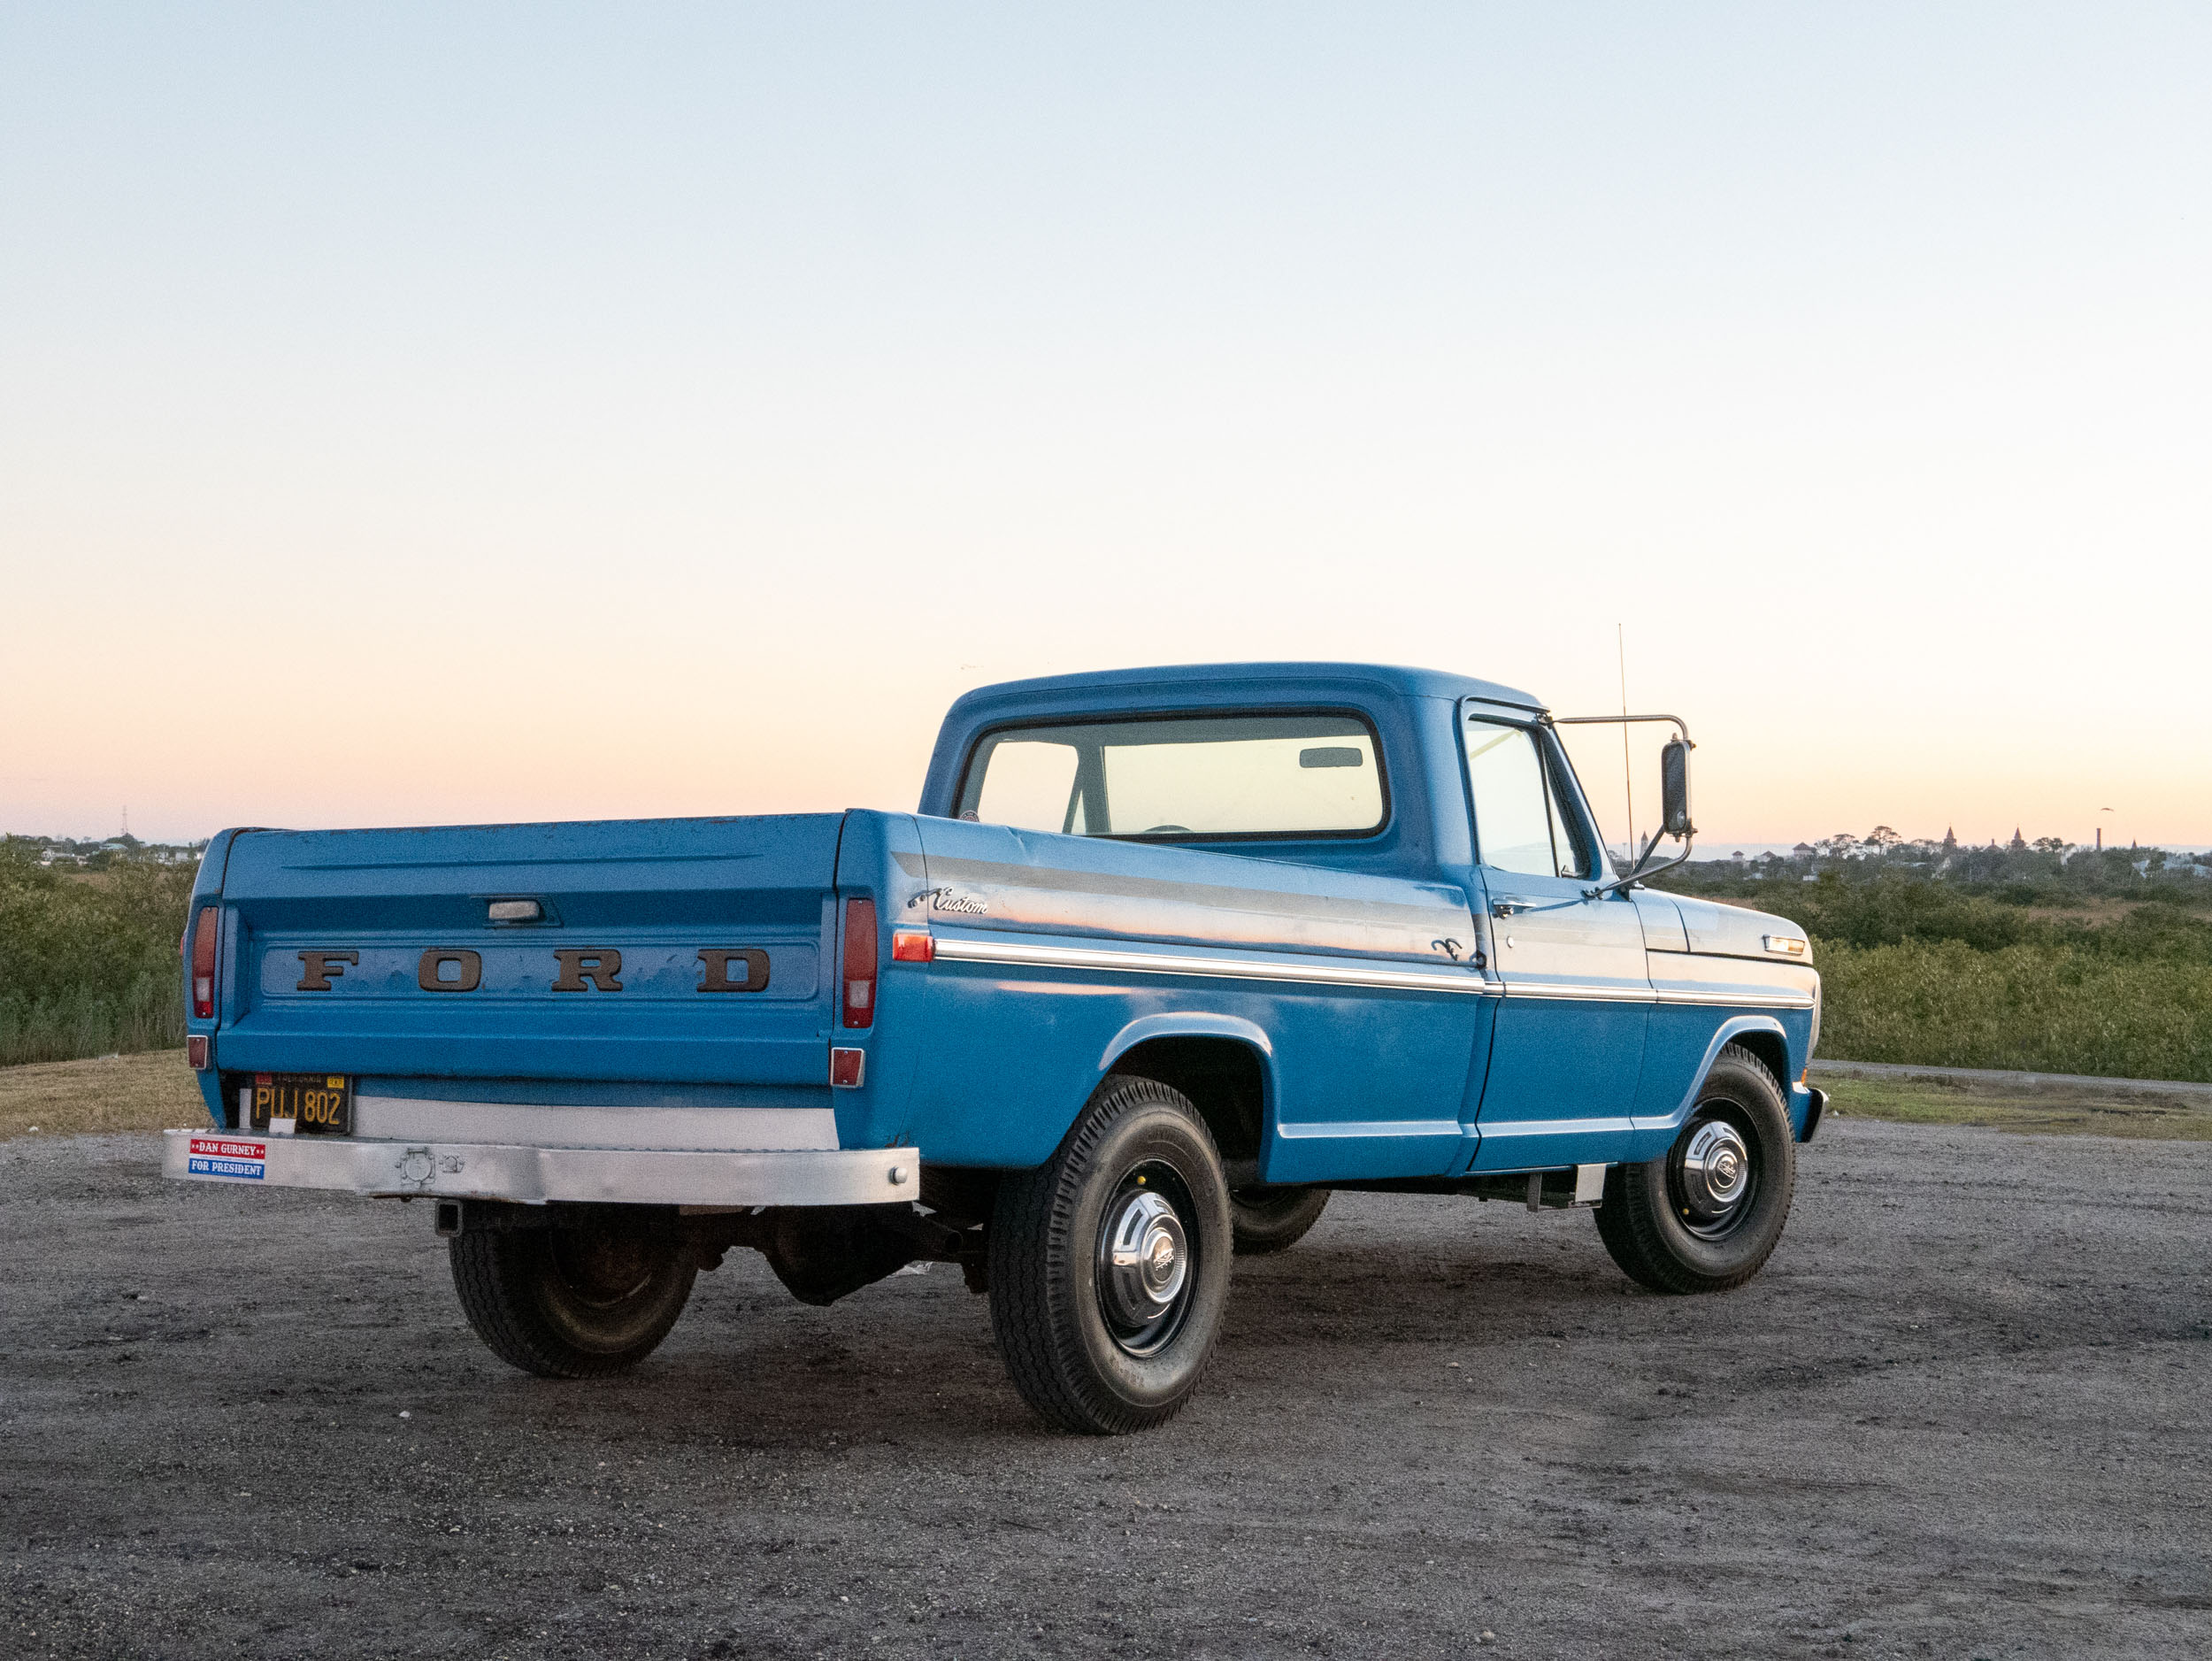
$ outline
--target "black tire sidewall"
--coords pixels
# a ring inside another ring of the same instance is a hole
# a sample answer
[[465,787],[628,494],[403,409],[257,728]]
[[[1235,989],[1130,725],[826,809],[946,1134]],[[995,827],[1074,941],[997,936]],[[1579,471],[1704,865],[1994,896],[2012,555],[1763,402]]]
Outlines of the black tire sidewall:
[[[1061,1428],[1085,1434],[1118,1434],[1153,1427],[1174,1415],[1194,1390],[1217,1337],[1225,1309],[1233,1244],[1226,1187],[1212,1136],[1187,1097],[1165,1084],[1143,1077],[1115,1076],[1102,1082],[1051,1159],[1001,1184],[988,1236],[991,1315],[998,1346],[1013,1383],[1033,1409]],[[1172,1168],[1190,1205],[1179,1205],[1191,1256],[1187,1304],[1172,1337],[1149,1355],[1133,1355],[1114,1340],[1100,1297],[1098,1259],[1106,1213],[1126,1177],[1153,1160]]]
[[672,1328],[687,1303],[696,1275],[696,1264],[672,1242],[658,1247],[649,1283],[610,1310],[591,1310],[572,1296],[562,1273],[550,1227],[463,1234],[449,1243],[455,1287],[471,1326],[495,1354],[514,1366],[541,1377],[574,1379],[603,1376],[625,1370],[651,1353]]
[[1329,1189],[1294,1188],[1262,1188],[1231,1191],[1229,1197],[1234,1251],[1240,1255],[1263,1255],[1280,1251],[1297,1242],[1316,1224],[1329,1201]]
[[[1164,1103],[1147,1103],[1118,1116],[1090,1150],[1070,1209],[1063,1256],[1051,1268],[1055,1302],[1062,1303],[1077,1331],[1095,1382],[1118,1404],[1142,1414],[1171,1406],[1189,1393],[1212,1350],[1225,1304],[1233,1244],[1226,1198],[1217,1157],[1195,1115]],[[1108,1205],[1128,1173],[1151,1160],[1174,1167],[1192,1203],[1186,1222],[1193,1250],[1187,1308],[1179,1328],[1165,1346],[1149,1356],[1133,1356],[1116,1342],[1106,1323],[1097,1288],[1097,1255]]]
[[577,1244],[561,1236],[583,1231],[545,1230],[536,1235],[541,1246],[532,1289],[541,1318],[557,1343],[580,1355],[613,1358],[649,1352],[667,1333],[687,1303],[696,1270],[687,1256],[673,1242],[641,1242],[649,1260],[646,1283],[612,1305],[595,1306],[572,1287],[563,1269],[561,1254]]
[[[1609,1192],[1604,1209],[1619,1206],[1611,1218],[1601,1218],[1601,1231],[1617,1259],[1634,1278],[1658,1289],[1691,1292],[1722,1289],[1740,1284],[1758,1272],[1778,1243],[1794,1194],[1795,1143],[1778,1085],[1763,1065],[1733,1050],[1723,1051],[1701,1087],[1689,1119],[1666,1155],[1641,1165],[1620,1168],[1622,1193]],[[1750,1215],[1725,1237],[1715,1241],[1693,1233],[1681,1219],[1670,1183],[1670,1163],[1698,1120],[1721,1103],[1732,1110],[1726,1115],[1746,1133],[1759,1174]],[[1640,1262],[1622,1257],[1624,1247]]]

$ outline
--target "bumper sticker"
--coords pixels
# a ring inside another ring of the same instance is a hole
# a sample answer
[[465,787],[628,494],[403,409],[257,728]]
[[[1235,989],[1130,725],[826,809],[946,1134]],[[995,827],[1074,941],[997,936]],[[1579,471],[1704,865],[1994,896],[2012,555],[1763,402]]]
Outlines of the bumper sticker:
[[188,1161],[188,1175],[261,1180],[265,1177],[265,1144],[263,1141],[232,1137],[196,1135],[191,1138]]

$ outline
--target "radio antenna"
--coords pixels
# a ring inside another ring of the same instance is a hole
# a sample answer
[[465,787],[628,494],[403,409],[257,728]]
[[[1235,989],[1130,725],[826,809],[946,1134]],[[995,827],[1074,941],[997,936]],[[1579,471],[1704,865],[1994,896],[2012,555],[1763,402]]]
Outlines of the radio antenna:
[[1617,622],[1617,654],[1618,658],[1621,703],[1624,797],[1630,833],[1628,845],[1632,857],[1638,844],[1633,811],[1632,784],[1627,724],[1628,706],[1625,686],[1624,642],[1624,625]]

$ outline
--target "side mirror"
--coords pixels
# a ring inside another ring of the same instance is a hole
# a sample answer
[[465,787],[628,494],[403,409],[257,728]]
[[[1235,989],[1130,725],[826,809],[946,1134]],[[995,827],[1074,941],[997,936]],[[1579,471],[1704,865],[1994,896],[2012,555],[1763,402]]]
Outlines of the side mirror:
[[[1618,716],[1553,717],[1554,726],[1632,724],[1644,722],[1671,722],[1679,735],[1664,744],[1661,756],[1663,824],[1652,831],[1640,850],[1632,850],[1628,870],[1585,891],[1586,897],[1594,898],[1636,885],[1688,861],[1695,829],[1691,819],[1688,779],[1688,751],[1694,748],[1682,719],[1672,715],[1632,715],[1624,711]],[[1647,864],[1663,836],[1681,841],[1682,850],[1657,866]]]
[[1686,839],[1694,833],[1690,813],[1688,770],[1688,744],[1679,738],[1669,741],[1662,750],[1661,765],[1664,832],[1670,838]]

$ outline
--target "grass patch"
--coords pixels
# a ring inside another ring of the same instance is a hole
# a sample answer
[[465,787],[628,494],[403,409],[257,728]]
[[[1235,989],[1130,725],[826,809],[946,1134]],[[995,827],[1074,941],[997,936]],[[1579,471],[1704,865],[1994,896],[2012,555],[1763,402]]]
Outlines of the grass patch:
[[2054,1085],[2032,1088],[1939,1078],[1866,1078],[1824,1074],[1816,1066],[1815,1080],[1830,1092],[1832,1114],[1910,1124],[1977,1127],[2025,1134],[2093,1135],[2212,1142],[2212,1107],[2193,1098],[2147,1092],[2108,1091]]
[[96,1059],[0,1067],[0,1141],[29,1134],[60,1134],[159,1130],[171,1127],[205,1128],[209,1122],[204,1103],[181,1049]]

